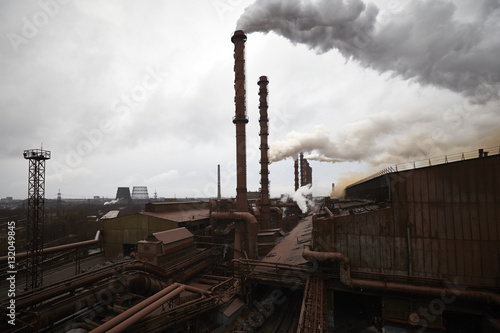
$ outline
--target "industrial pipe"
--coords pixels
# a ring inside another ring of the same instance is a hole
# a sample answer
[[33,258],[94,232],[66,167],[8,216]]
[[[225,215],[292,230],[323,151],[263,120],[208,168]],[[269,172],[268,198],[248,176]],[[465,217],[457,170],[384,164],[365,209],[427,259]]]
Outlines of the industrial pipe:
[[[42,249],[42,253],[43,255],[62,251],[84,247],[92,245],[99,244],[100,239],[101,235],[101,230],[97,230],[94,240],[90,240],[62,245],[54,247],[46,248]],[[32,253],[22,252],[20,253],[16,253],[16,260],[22,260]],[[8,256],[2,256],[0,259],[0,263],[8,262]]]
[[349,265],[350,262],[348,258],[342,254],[337,252],[324,252],[312,251],[309,245],[305,245],[302,256],[306,259],[313,259],[319,261],[324,261],[328,260],[334,262],[340,262]]
[[105,332],[114,327],[124,320],[130,317],[134,313],[138,312],[162,297],[166,295],[180,286],[182,285],[178,283],[175,283],[157,293],[134,306],[128,310],[119,314],[106,322],[90,332],[95,333],[101,333]]
[[207,294],[211,293],[201,289],[177,283],[175,283],[143,301],[124,312],[118,315],[91,331],[91,333],[118,332],[122,331],[144,317],[149,314],[160,306],[178,295],[185,290]]
[[457,298],[469,301],[474,301],[488,303],[492,303],[500,307],[500,295],[493,292],[484,291],[447,288],[420,286],[402,283],[397,283],[381,281],[370,280],[352,279],[350,286],[354,288],[365,289],[380,291],[384,291],[408,293],[422,294],[436,296],[443,296],[449,294],[454,294]]
[[276,213],[277,225],[278,228],[282,228],[283,226],[283,213],[280,208],[276,207],[270,207],[270,211],[272,211]]
[[240,223],[236,223],[235,236],[235,251],[234,255],[236,259],[240,258],[244,250],[247,250],[248,256],[252,259],[257,259],[258,257],[257,239],[258,231],[258,223],[255,217],[251,214],[247,212],[232,212],[224,213],[212,212],[211,218],[219,220],[240,220],[244,221],[247,233],[247,248],[243,249],[241,236],[243,232]]
[[353,288],[364,289],[369,289],[379,291],[383,291],[420,294],[438,296],[445,295],[451,292],[458,298],[470,301],[475,301],[487,303],[493,303],[500,307],[500,295],[496,293],[486,291],[468,290],[459,290],[457,287],[457,292],[453,292],[453,289],[445,288],[412,285],[410,284],[371,280],[353,279],[350,276],[350,270],[349,259],[341,253],[329,252],[321,252],[311,251],[309,246],[305,246],[303,256],[306,259],[315,259],[319,261],[329,260],[333,262],[345,263],[343,268],[341,264],[340,279],[345,285]]
[[[137,262],[132,262],[122,266],[116,266],[108,268],[95,272],[90,272],[75,278],[63,284],[62,283],[51,287],[46,287],[38,292],[30,292],[29,295],[22,294],[16,301],[16,309],[22,309],[37,304],[45,300],[53,298],[85,286],[90,285],[119,273],[129,271],[141,271],[153,274],[162,278],[170,278],[177,270],[172,270],[166,271],[163,269],[153,265]],[[181,264],[179,270],[185,268],[183,267],[194,265],[191,261]],[[203,263],[209,265],[209,262]]]

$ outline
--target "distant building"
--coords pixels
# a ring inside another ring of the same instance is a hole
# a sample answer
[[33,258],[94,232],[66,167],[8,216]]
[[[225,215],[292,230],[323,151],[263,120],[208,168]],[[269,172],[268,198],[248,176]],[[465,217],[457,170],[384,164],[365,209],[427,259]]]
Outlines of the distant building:
[[131,198],[130,191],[129,187],[118,187],[116,197],[116,199],[121,199],[130,200]]
[[132,200],[149,200],[148,190],[146,186],[134,186],[132,192],[132,197],[131,195]]
[[130,255],[131,251],[137,251],[137,245],[140,240],[144,240],[152,233],[184,227],[192,233],[196,234],[204,232],[205,227],[209,225],[209,202],[188,201],[186,202],[153,202],[146,204],[143,212],[118,217],[112,219],[104,220],[104,224],[105,246],[104,244],[105,255],[109,258],[113,258]]

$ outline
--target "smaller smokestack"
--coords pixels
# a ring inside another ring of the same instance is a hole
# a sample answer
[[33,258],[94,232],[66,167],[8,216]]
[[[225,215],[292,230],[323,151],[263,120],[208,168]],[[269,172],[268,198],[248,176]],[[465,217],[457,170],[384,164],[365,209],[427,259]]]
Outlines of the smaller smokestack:
[[302,187],[306,185],[306,168],[305,166],[303,153],[300,153],[299,155],[300,173],[300,187]]
[[220,164],[218,164],[217,179],[217,200],[221,200],[221,195],[220,178]]
[[294,164],[295,182],[295,193],[298,190],[299,186],[299,163],[298,159],[296,159],[294,160]]
[[260,205],[261,213],[261,225],[262,229],[270,229],[270,210],[269,187],[269,172],[268,167],[269,163],[268,154],[268,110],[268,93],[267,89],[268,81],[266,76],[261,76],[258,81],[259,89],[259,104],[260,116],[259,120],[260,126],[260,133],[261,143],[260,147],[261,151],[261,201]]
[[309,162],[305,159],[304,158],[306,169],[306,185],[308,184],[312,185],[312,169],[309,164]]

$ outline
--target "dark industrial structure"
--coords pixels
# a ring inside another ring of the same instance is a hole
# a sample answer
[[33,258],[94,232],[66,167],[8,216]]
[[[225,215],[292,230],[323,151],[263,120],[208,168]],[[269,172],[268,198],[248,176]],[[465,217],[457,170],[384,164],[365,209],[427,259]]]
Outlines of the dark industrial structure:
[[295,192],[301,187],[308,185],[312,185],[312,169],[308,161],[304,156],[303,153],[300,153],[298,158],[294,160],[294,176],[295,174],[294,183]]
[[136,201],[139,200],[149,200],[149,196],[147,187],[145,186],[134,186],[132,192],[131,198]]
[[27,250],[26,269],[26,290],[34,289],[43,285],[43,266],[42,255],[44,240],[45,200],[45,161],[51,158],[51,152],[40,149],[24,150],[23,157],[29,161],[28,199],[28,216],[26,230],[27,230],[26,245]]
[[[1,331],[100,332],[295,332],[300,333],[325,332],[500,332],[500,151],[490,149],[454,157],[391,167],[346,188],[346,199],[316,198],[317,206],[306,213],[300,213],[296,203],[270,199],[268,158],[269,108],[266,75],[258,78],[259,94],[261,169],[260,191],[251,200],[247,190],[246,145],[245,127],[248,122],[245,101],[245,32],[236,30],[231,39],[234,45],[236,156],[236,199],[221,199],[219,170],[217,200],[156,202],[145,203],[143,211],[105,220],[103,229],[91,240],[43,249],[43,255],[59,258],[64,251],[80,252],[103,247],[107,262],[84,271],[76,264],[76,273],[71,277],[54,277],[54,283],[17,295],[15,314],[17,327],[0,324]],[[295,161],[295,189],[312,183],[312,168],[301,153]],[[8,299],[2,301],[1,319],[9,318]],[[19,255],[17,264],[21,268],[23,257]],[[0,263],[5,264],[8,257],[0,257]]]
[[269,133],[268,128],[268,93],[267,89],[268,81],[266,76],[261,76],[258,82],[259,87],[260,105],[259,103],[260,116],[259,120],[260,126],[260,135],[261,141],[260,143],[261,157],[260,161],[261,167],[260,175],[261,173],[261,192],[260,211],[261,229],[269,229],[271,218],[269,188],[269,171],[268,167],[269,163],[268,154],[268,137]]
[[131,196],[129,187],[118,187],[116,197],[116,199],[122,199],[128,201],[132,200],[131,199]]
[[144,240],[149,234],[183,227],[195,234],[204,233],[205,227],[209,225],[210,210],[208,202],[190,201],[173,201],[171,202],[151,202],[145,205],[144,211],[109,219],[104,221],[104,225],[105,243],[104,248],[105,254],[109,259],[130,256],[131,252],[137,251],[137,245],[140,240]]

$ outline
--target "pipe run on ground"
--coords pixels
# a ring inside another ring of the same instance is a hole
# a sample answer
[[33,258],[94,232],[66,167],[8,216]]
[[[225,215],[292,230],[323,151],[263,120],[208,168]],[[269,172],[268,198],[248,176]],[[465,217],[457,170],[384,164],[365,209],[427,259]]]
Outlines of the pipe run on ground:
[[175,297],[185,290],[210,295],[210,292],[190,286],[178,283],[174,283],[166,288],[129,309],[116,316],[102,325],[91,331],[91,333],[120,332],[129,327],[155,310],[163,304]]

